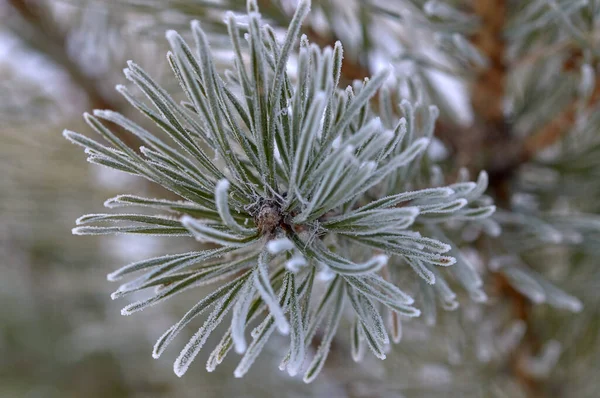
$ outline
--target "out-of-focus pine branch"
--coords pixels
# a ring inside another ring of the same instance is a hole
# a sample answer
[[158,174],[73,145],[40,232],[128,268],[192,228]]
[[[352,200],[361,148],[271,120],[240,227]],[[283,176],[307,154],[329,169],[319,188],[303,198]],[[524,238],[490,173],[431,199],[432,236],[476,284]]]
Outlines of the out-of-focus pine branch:
[[474,116],[474,123],[466,128],[441,122],[438,129],[440,136],[455,151],[457,164],[474,170],[485,169],[490,172],[492,187],[500,181],[494,177],[505,173],[513,162],[511,154],[518,152],[519,143],[514,140],[505,117],[504,102],[508,71],[506,63],[506,45],[504,37],[504,31],[507,18],[507,6],[505,0],[483,0],[472,2],[473,12],[479,19],[479,27],[471,36],[471,42],[488,61],[486,66],[475,71],[475,77],[470,83],[470,103]]
[[12,0],[6,0],[15,12],[14,18],[8,18],[7,25],[23,40],[33,49],[46,56],[66,71],[69,75],[73,83],[85,93],[92,107],[104,109],[115,109],[119,106],[114,100],[102,94],[99,88],[101,82],[88,75],[72,58],[67,50],[67,38],[64,33],[50,16],[50,12],[46,4],[40,1]]
[[[504,105],[507,91],[508,69],[506,62],[507,54],[507,46],[504,34],[507,22],[507,2],[503,0],[482,0],[473,2],[473,11],[480,19],[480,27],[470,40],[488,60],[488,66],[479,72],[471,86],[471,104],[474,115],[474,122],[464,135],[459,135],[458,149],[458,162],[466,166],[486,168],[490,172],[492,184],[499,204],[507,206],[510,196],[507,178],[511,177],[524,159],[523,153],[528,150],[539,150],[526,145],[516,138],[506,117]],[[531,302],[520,292],[514,289],[502,273],[494,274],[499,295],[505,297],[512,305],[514,317],[522,321],[526,327],[520,346],[510,360],[512,373],[530,397],[544,397],[540,384],[520,367],[524,357],[528,357],[536,353],[540,345],[531,324]]]
[[[490,171],[491,185],[495,192],[498,205],[509,207],[512,192],[510,188],[511,180],[522,165],[532,160],[541,152],[559,142],[574,124],[580,107],[576,99],[537,130],[522,138],[516,133],[505,109],[505,102],[508,92],[508,73],[512,72],[507,64],[507,45],[506,40],[508,3],[504,0],[482,0],[473,2],[473,11],[480,19],[480,28],[471,38],[472,42],[488,60],[488,67],[480,72],[471,86],[470,98],[474,116],[474,123],[464,134],[458,134],[454,131],[454,147],[458,149],[457,154],[459,164],[474,168],[482,167]],[[494,278],[499,294],[505,297],[512,304],[514,317],[522,321],[526,326],[526,331],[518,349],[510,360],[512,372],[529,396],[534,397],[546,396],[545,386],[526,370],[527,358],[536,355],[542,347],[532,322],[532,303],[525,295],[514,288],[502,274],[496,274]],[[586,105],[590,108],[600,100],[600,84],[596,83]],[[578,62],[574,55],[565,59],[564,70],[574,69]]]
[[[551,146],[559,141],[566,134],[576,121],[577,113],[579,108],[577,102],[572,102],[561,112],[535,133],[526,139],[523,146],[521,160],[524,162],[532,160],[540,151]],[[587,101],[586,108],[589,109],[598,104],[600,100],[600,80],[596,80],[588,102]],[[565,61],[565,69],[572,69],[572,59],[570,58]]]
[[503,35],[507,17],[506,0],[483,0],[473,2],[473,11],[480,19],[480,27],[473,36],[472,42],[488,60],[488,67],[481,71],[476,78],[471,90],[471,104],[477,118],[487,124],[504,124],[504,110],[503,101],[507,76],[507,67],[505,61],[506,44]]

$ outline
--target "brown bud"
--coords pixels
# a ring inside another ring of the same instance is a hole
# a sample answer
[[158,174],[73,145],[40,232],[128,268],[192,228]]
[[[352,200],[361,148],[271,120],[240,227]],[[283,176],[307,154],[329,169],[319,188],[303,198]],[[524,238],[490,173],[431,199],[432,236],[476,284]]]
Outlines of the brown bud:
[[282,217],[280,209],[278,205],[274,203],[270,202],[265,202],[262,206],[256,216],[256,223],[259,229],[262,234],[268,234],[273,232],[282,221]]

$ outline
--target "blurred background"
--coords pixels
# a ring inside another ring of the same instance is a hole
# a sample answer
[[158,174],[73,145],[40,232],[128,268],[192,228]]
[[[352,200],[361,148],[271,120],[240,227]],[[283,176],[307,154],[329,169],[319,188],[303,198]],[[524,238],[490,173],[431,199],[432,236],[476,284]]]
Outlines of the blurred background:
[[[236,362],[230,358],[211,375],[201,366],[209,352],[199,359],[184,379],[178,379],[171,369],[177,350],[158,360],[151,359],[151,349],[156,339],[202,295],[200,290],[128,318],[119,314],[125,303],[110,300],[110,293],[117,287],[106,281],[106,274],[129,262],[164,253],[173,253],[196,245],[193,240],[126,236],[77,237],[70,234],[76,218],[85,213],[102,213],[104,200],[122,192],[155,197],[164,193],[144,181],[86,163],[84,154],[61,137],[62,129],[87,133],[81,114],[96,108],[116,110],[138,120],[113,87],[127,83],[121,72],[127,60],[133,59],[169,90],[177,90],[164,58],[167,49],[163,31],[174,28],[186,33],[189,20],[198,17],[213,34],[213,44],[223,40],[219,11],[225,8],[244,9],[244,1],[218,2],[209,7],[201,0],[138,1],[126,0],[0,0],[0,398],[140,397],[264,397],[299,396],[352,397],[533,397],[521,384],[544,379],[543,396],[570,397],[595,397],[599,395],[600,348],[598,311],[600,280],[593,257],[559,248],[530,255],[547,266],[542,271],[583,302],[586,310],[576,315],[542,306],[528,309],[527,328],[535,330],[540,342],[530,357],[534,376],[521,377],[510,368],[526,327],[522,318],[510,320],[509,308],[493,298],[498,285],[489,283],[492,300],[488,307],[466,302],[459,314],[439,314],[435,329],[418,322],[406,324],[403,341],[383,363],[367,355],[364,362],[356,365],[350,357],[348,335],[338,334],[324,373],[311,386],[276,370],[285,341],[274,338],[245,379],[235,379],[232,373]],[[335,36],[349,39],[347,59],[356,61],[346,79],[359,78],[386,61],[378,51],[371,61],[364,61],[360,45],[352,36],[352,25],[344,22],[345,14],[339,21],[341,27]],[[464,96],[453,102],[429,92],[433,102],[442,104],[442,119],[457,124],[469,122],[473,116],[458,105]],[[294,2],[282,2],[267,16],[284,25]],[[584,208],[597,213],[597,186],[590,183]],[[439,83],[461,93],[465,87],[433,74],[427,84]],[[309,29],[327,31],[326,7]],[[522,122],[523,130],[542,122],[530,118]],[[358,10],[352,21],[360,20],[362,8],[354,3],[350,13]],[[567,261],[574,266],[568,269],[559,265]],[[470,333],[476,324],[478,333]]]

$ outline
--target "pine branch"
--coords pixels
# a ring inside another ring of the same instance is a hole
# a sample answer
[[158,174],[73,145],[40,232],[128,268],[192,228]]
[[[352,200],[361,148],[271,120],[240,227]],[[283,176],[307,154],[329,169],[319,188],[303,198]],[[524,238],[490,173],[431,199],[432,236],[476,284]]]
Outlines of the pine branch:
[[[481,28],[471,40],[489,60],[489,67],[476,77],[471,93],[472,107],[475,114],[475,123],[454,145],[458,150],[459,163],[472,167],[485,167],[490,171],[491,186],[495,193],[495,198],[502,207],[508,207],[508,201],[512,194],[511,180],[522,165],[533,160],[537,154],[560,141],[574,124],[579,108],[575,99],[562,111],[537,131],[524,139],[520,139],[511,131],[512,127],[505,118],[503,104],[507,89],[506,45],[505,40],[507,4],[502,0],[486,0],[473,3],[474,10],[481,20]],[[515,353],[510,360],[512,372],[530,397],[545,397],[547,392],[540,380],[530,373],[526,364],[529,358],[541,349],[541,345],[532,323],[531,301],[527,294],[514,288],[502,273],[496,273],[494,277],[499,295],[504,297],[511,303],[514,317],[525,324],[525,335]],[[565,59],[564,70],[571,70],[579,64],[578,57],[582,54],[577,51]],[[600,97],[600,86],[596,81],[587,104],[589,108],[595,105]],[[556,44],[557,49],[569,48],[573,42]],[[544,56],[533,53],[525,60],[530,63],[537,57]],[[480,154],[479,158],[473,154]]]
[[471,89],[471,104],[477,119],[486,124],[499,125],[504,122],[504,109],[503,102],[507,77],[507,67],[505,62],[506,52],[506,44],[504,38],[504,32],[507,16],[507,2],[503,0],[482,0],[473,2],[473,11],[480,19],[480,26],[472,38],[473,43],[488,61],[488,67],[478,73]]
[[[513,136],[509,125],[505,119],[504,103],[507,87],[506,45],[504,35],[507,23],[508,3],[504,0],[482,0],[473,2],[473,11],[480,19],[480,27],[472,38],[472,42],[488,60],[488,67],[479,73],[471,89],[471,103],[475,119],[474,123],[457,147],[462,149],[458,153],[459,162],[472,167],[474,160],[479,167],[487,167],[490,172],[491,186],[500,205],[507,206],[510,195],[508,182],[523,160],[523,144]],[[499,295],[512,303],[514,316],[525,323],[525,335],[517,351],[525,355],[530,355],[538,344],[530,319],[529,300],[520,292],[514,289],[502,273],[496,273],[494,277],[499,287]],[[521,369],[519,353],[510,361],[513,374],[530,396],[541,397],[541,385]],[[479,154],[480,158],[473,158]]]
[[[215,68],[207,36],[197,20],[191,26],[196,45],[193,51],[176,31],[167,32],[170,66],[188,100],[179,104],[140,67],[130,61],[124,75],[144,93],[151,105],[139,101],[124,87],[117,88],[127,100],[171,137],[171,145],[115,112],[99,111],[84,116],[88,124],[112,146],[106,146],[78,133],[64,131],[65,138],[85,148],[89,161],[148,179],[181,197],[181,202],[121,195],[106,202],[106,207],[141,206],[176,213],[171,215],[121,214],[92,214],[78,218],[74,235],[131,234],[192,237],[201,242],[215,244],[218,248],[152,258],[128,265],[108,276],[113,281],[138,271],[142,274],[119,287],[112,297],[117,298],[152,287],[157,289],[149,298],[128,305],[121,311],[126,316],[168,299],[195,286],[219,283],[220,287],[201,300],[157,341],[153,355],[158,358],[174,338],[192,319],[210,309],[205,322],[180,353],[173,370],[182,377],[210,335],[229,312],[233,312],[230,329],[211,355],[206,369],[213,370],[233,346],[242,355],[234,376],[244,376],[275,330],[290,337],[290,347],[280,366],[292,376],[304,369],[304,382],[311,382],[323,368],[347,303],[351,304],[358,329],[357,349],[367,346],[381,360],[390,341],[380,310],[410,318],[421,315],[412,296],[400,289],[395,278],[383,279],[378,272],[392,261],[395,266],[408,265],[429,284],[438,280],[440,299],[454,309],[458,305],[443,276],[434,268],[452,266],[453,274],[474,299],[485,300],[480,277],[442,231],[449,222],[474,223],[490,216],[496,209],[484,194],[488,178],[483,171],[476,181],[419,189],[427,178],[421,173],[438,112],[436,107],[404,102],[385,110],[385,121],[372,106],[372,98],[381,92],[382,103],[393,104],[390,90],[382,90],[390,71],[386,70],[342,90],[340,86],[343,51],[341,43],[323,50],[299,33],[311,3],[302,0],[291,20],[283,43],[277,40],[271,28],[264,24],[253,0],[242,23],[233,13],[225,16],[234,56],[233,69],[222,77]],[[114,122],[145,143],[138,154],[102,122]],[[307,348],[320,330],[322,338],[313,359],[303,367]],[[298,59],[298,77],[293,83],[286,66],[293,53]],[[261,323],[251,332],[252,341],[247,345],[245,329],[258,317]],[[241,37],[247,38],[247,59],[243,54]],[[422,236],[420,231],[429,231],[433,237]]]
[[[281,43],[273,28],[264,24],[255,1],[248,2],[247,16],[217,13],[219,20],[225,15],[226,29],[215,28],[210,17],[205,32],[197,21],[191,25],[196,47],[192,48],[173,30],[166,35],[172,48],[167,57],[186,101],[178,102],[139,66],[130,61],[124,75],[146,96],[147,104],[119,85],[118,91],[172,140],[167,143],[122,115],[101,110],[85,116],[87,123],[111,145],[107,146],[68,130],[64,137],[85,148],[90,162],[140,176],[165,188],[181,199],[174,201],[123,195],[107,200],[106,207],[140,206],[168,214],[93,214],[78,218],[74,234],[143,234],[191,237],[216,249],[162,256],[130,264],[109,275],[112,281],[139,271],[140,275],[118,287],[113,299],[150,288],[157,289],[147,299],[125,306],[123,314],[135,313],[198,285],[218,284],[214,291],[202,299],[158,340],[153,353],[157,358],[194,317],[208,313],[205,323],[183,349],[173,368],[178,376],[183,375],[218,324],[232,311],[231,326],[211,355],[206,368],[212,372],[232,348],[243,356],[234,375],[243,377],[275,331],[290,337],[289,349],[279,366],[292,376],[305,369],[304,380],[310,383],[324,366],[347,306],[353,319],[352,357],[359,361],[367,346],[377,358],[384,359],[389,343],[399,341],[400,315],[414,317],[420,314],[411,295],[399,288],[399,269],[407,269],[419,278],[418,290],[427,325],[434,326],[438,304],[450,311],[460,304],[439,266],[445,266],[474,301],[486,301],[482,277],[461,249],[467,234],[498,236],[505,225],[539,245],[558,242],[564,237],[549,221],[504,210],[493,219],[487,219],[496,209],[491,198],[485,195],[489,176],[483,171],[473,183],[464,169],[447,185],[448,178],[427,152],[438,114],[436,107],[426,105],[418,84],[408,89],[415,104],[403,99],[399,87],[387,87],[388,70],[367,79],[370,33],[361,13],[362,55],[353,60],[345,57],[335,34],[324,35],[309,27],[301,34],[300,24],[309,11],[305,0],[291,19],[275,1],[263,0],[260,4],[279,28],[289,24],[285,38]],[[489,61],[473,82],[471,101],[477,118],[473,127],[462,132],[452,125],[446,135],[458,153],[458,164],[473,169],[490,168],[493,192],[503,208],[509,208],[512,177],[519,165],[562,136],[565,126],[574,120],[576,109],[567,108],[560,122],[526,141],[518,140],[502,109],[508,89],[505,56],[506,3],[486,0],[474,5],[483,23],[471,40]],[[582,304],[530,271],[508,266],[493,274],[502,296],[512,303],[515,318],[530,326],[529,300],[578,312]],[[215,66],[207,37],[214,32],[228,32],[234,60],[225,74]],[[442,3],[426,2],[425,11],[445,29],[466,20],[462,12]],[[542,390],[518,358],[511,362],[513,374],[531,394]],[[105,121],[119,126],[144,143],[139,153],[104,125]],[[455,34],[447,35],[462,52],[456,62],[478,59],[471,45]],[[528,333],[519,351],[531,356],[539,349],[532,327],[526,327]],[[307,347],[315,345],[316,356],[303,367]],[[287,62],[297,59],[295,75],[288,75]],[[258,321],[248,342],[245,330]],[[392,315],[385,326],[381,309]],[[498,241],[498,249],[504,251],[504,241]]]
[[[569,131],[574,126],[579,106],[574,100],[562,111],[534,134],[526,138],[523,144],[522,151],[520,158],[521,163],[525,163],[534,159],[535,156],[543,150],[550,147],[561,140]],[[586,105],[587,110],[591,109],[599,103],[600,97],[600,80],[596,79],[595,84]],[[573,63],[576,62],[572,58],[568,58],[565,62],[565,69],[573,69]]]
[[545,396],[542,386],[539,381],[532,377],[524,365],[525,358],[531,357],[540,347],[539,341],[532,331],[531,318],[532,303],[520,292],[513,287],[503,274],[498,273],[495,280],[498,290],[498,294],[506,300],[512,308],[512,312],[515,319],[521,320],[525,326],[526,330],[521,342],[509,359],[511,369],[516,379],[526,392],[527,396],[534,398],[541,398]]

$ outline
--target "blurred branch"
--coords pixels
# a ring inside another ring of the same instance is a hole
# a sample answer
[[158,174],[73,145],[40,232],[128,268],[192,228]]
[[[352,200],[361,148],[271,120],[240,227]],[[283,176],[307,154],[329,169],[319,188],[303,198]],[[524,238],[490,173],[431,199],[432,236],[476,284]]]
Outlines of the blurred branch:
[[495,277],[499,294],[506,298],[512,309],[514,318],[518,319],[524,322],[526,326],[525,334],[518,349],[511,355],[510,364],[515,377],[527,392],[527,395],[533,398],[546,396],[542,392],[542,387],[536,379],[532,377],[524,367],[524,359],[534,354],[540,347],[539,341],[534,333],[532,333],[531,317],[532,303],[522,294],[513,288],[502,273],[497,273]]
[[504,115],[504,102],[507,77],[507,67],[505,60],[506,44],[504,38],[504,31],[507,21],[507,3],[503,0],[483,0],[472,2],[472,11],[479,19],[480,23],[470,39],[473,44],[488,61],[487,67],[479,69],[470,87],[470,98],[475,120],[471,126],[466,128],[446,123],[439,122],[436,129],[437,135],[454,150],[458,167],[466,167],[476,171],[483,169],[489,171],[492,188],[503,181],[505,172],[515,163],[511,155],[519,152],[520,143],[514,141]]
[[[511,127],[505,118],[504,101],[506,96],[508,71],[505,61],[507,47],[504,36],[508,15],[507,0],[481,0],[473,2],[473,11],[481,19],[480,27],[472,38],[472,42],[488,60],[488,67],[480,72],[471,88],[471,103],[475,116],[474,124],[463,137],[461,144],[467,152],[462,151],[459,161],[471,167],[475,165],[488,170],[490,174],[491,188],[495,191],[497,203],[508,207],[511,195],[509,181],[523,159],[523,143],[512,135]],[[539,348],[538,339],[534,332],[529,309],[531,303],[523,294],[512,288],[501,273],[496,273],[493,278],[499,287],[499,293],[511,304],[514,317],[523,321],[526,326],[525,335],[516,354],[510,361],[510,368],[518,382],[531,397],[543,397],[542,386],[527,373],[523,371],[520,358],[524,355],[529,355]]]
[[6,0],[11,7],[16,11],[21,21],[8,22],[7,26],[11,29],[32,48],[48,57],[55,63],[62,67],[69,75],[71,79],[86,95],[92,108],[113,109],[117,107],[115,103],[100,92],[98,88],[99,83],[85,73],[82,69],[69,55],[67,51],[67,37],[50,17],[50,13],[46,6],[40,1],[12,0]]
[[[477,171],[483,169],[487,170],[490,176],[491,187],[495,192],[498,200],[506,205],[510,195],[508,188],[509,181],[521,165],[534,159],[537,154],[559,141],[576,120],[577,104],[573,102],[537,131],[524,139],[516,136],[510,123],[504,116],[504,99],[506,98],[508,66],[505,59],[507,47],[504,36],[507,22],[507,3],[503,0],[483,0],[472,3],[474,12],[481,21],[480,28],[471,36],[471,41],[488,60],[488,67],[479,71],[471,86],[471,105],[475,118],[473,125],[467,128],[462,128],[446,123],[438,122],[436,131],[439,137],[455,151],[458,165]],[[580,63],[581,53],[573,49],[570,56],[565,60],[565,70],[570,70]],[[548,47],[542,51],[530,54],[526,59],[517,60],[517,65],[538,60],[548,54]],[[572,48],[574,44],[571,40],[549,47],[556,51]],[[600,86],[596,85],[589,104],[595,104],[600,97]]]
[[[521,160],[523,163],[533,159],[536,154],[545,149],[560,141],[573,125],[576,120],[578,109],[578,104],[573,100],[564,110],[558,114],[537,132],[526,139],[523,146]],[[600,100],[600,81],[596,80],[587,105],[588,109],[596,105]],[[575,53],[565,61],[564,68],[571,71],[578,62],[577,58],[582,54]]]
[[483,70],[477,77],[472,89],[472,104],[475,114],[486,123],[500,124],[504,121],[503,102],[507,70],[505,63],[506,44],[503,38],[507,15],[507,6],[504,0],[482,0],[473,2],[474,13],[479,16],[481,23],[472,40],[474,45],[486,56],[489,62],[489,67]]

